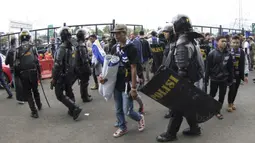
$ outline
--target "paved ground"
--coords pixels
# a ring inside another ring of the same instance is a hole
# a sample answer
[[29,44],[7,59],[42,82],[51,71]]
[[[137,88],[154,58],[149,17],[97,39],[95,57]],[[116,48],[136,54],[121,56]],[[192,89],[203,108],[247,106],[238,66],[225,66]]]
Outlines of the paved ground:
[[[49,80],[44,80],[43,83],[47,95],[52,106],[52,108],[48,108],[43,96],[41,96],[45,108],[39,113],[40,117],[39,119],[34,119],[30,118],[30,112],[27,104],[25,105],[18,105],[14,99],[10,100],[6,99],[6,93],[4,90],[0,90],[0,143],[103,143],[128,143],[126,142],[139,143],[143,142],[150,143],[155,143],[155,137],[165,130],[168,120],[164,119],[163,116],[166,112],[168,110],[145,96],[142,96],[145,106],[146,113],[145,117],[146,121],[146,130],[142,133],[137,132],[137,123],[128,119],[129,134],[115,140],[112,136],[113,132],[116,130],[113,126],[115,120],[114,105],[113,101],[106,102],[96,91],[90,91],[94,98],[93,102],[84,104],[81,101],[77,84],[74,87],[74,92],[76,96],[78,104],[83,108],[82,116],[80,120],[76,122],[71,119],[67,114],[67,109],[61,104],[57,100],[54,95],[54,92],[49,89]],[[237,111],[233,113],[229,113],[225,112],[226,104],[223,112],[225,119],[221,120],[214,118],[202,125],[203,133],[200,137],[192,138],[183,136],[180,132],[178,135],[179,139],[176,143],[223,143],[254,143],[255,121],[255,105],[254,85],[250,77],[250,84],[241,87],[236,101]],[[187,127],[187,123],[185,121],[180,129],[182,130]],[[85,116],[84,113],[89,113],[89,116]],[[255,75],[252,73],[251,77]]]

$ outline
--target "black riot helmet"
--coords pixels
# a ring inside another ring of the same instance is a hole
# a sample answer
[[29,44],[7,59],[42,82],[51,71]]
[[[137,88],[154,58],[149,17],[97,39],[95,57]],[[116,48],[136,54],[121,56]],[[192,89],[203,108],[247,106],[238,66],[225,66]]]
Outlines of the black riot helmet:
[[181,33],[192,32],[193,30],[192,25],[190,19],[186,16],[184,15],[180,15],[180,14],[176,16],[172,19],[173,29],[174,33],[177,34]]
[[11,45],[15,45],[17,41],[17,39],[13,34],[11,37]]
[[166,27],[163,28],[163,32],[168,33],[169,33],[169,36],[167,40],[169,40],[173,41],[175,36],[173,35],[175,35],[173,29],[173,24],[170,23],[164,26]]
[[30,41],[31,37],[31,35],[29,31],[27,30],[22,30],[19,36],[19,40],[22,42],[26,41]]
[[61,29],[59,33],[60,36],[62,41],[65,42],[63,41],[67,41],[71,39],[72,35],[72,33],[69,27],[65,27],[61,28]]
[[83,41],[84,42],[86,38],[87,33],[86,32],[84,29],[79,29],[76,34],[77,41],[80,42],[78,41]]
[[167,33],[173,32],[173,24],[168,24],[164,26],[163,31],[164,32],[169,32]]

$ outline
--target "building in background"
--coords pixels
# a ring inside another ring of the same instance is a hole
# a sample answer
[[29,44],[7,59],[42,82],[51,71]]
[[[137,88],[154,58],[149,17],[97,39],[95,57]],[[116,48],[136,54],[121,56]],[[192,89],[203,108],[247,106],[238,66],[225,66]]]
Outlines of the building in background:
[[21,29],[26,30],[32,30],[33,27],[31,23],[25,22],[16,21],[10,20],[9,25],[9,33],[21,32],[20,31]]

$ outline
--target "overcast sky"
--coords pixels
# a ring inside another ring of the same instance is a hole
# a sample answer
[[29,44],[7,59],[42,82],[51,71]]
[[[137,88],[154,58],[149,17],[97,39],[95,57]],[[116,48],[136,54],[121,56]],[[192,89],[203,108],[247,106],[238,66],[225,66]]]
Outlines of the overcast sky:
[[[25,22],[29,22],[33,24],[33,29],[38,28],[44,28],[51,23],[55,26],[61,26],[65,22],[69,25],[99,23],[108,23],[115,19],[117,23],[142,24],[147,28],[156,28],[164,25],[166,21],[171,21],[173,16],[179,13],[189,15],[193,25],[199,25],[218,26],[221,24],[225,27],[233,27],[235,19],[239,18],[239,0],[155,0],[100,0],[3,0],[1,3],[1,14],[0,31],[8,31],[9,20],[13,20]],[[245,24],[250,26],[253,21],[255,24],[255,11],[254,13],[255,0],[242,0],[242,5],[243,9],[242,12],[243,18],[247,19]]]

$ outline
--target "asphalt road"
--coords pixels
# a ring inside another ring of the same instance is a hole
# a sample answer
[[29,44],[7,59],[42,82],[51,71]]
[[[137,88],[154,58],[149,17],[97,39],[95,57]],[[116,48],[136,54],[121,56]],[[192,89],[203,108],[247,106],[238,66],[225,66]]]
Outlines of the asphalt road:
[[[39,112],[40,119],[32,119],[30,116],[30,111],[28,105],[18,105],[15,99],[7,100],[7,94],[4,90],[0,90],[0,143],[103,143],[140,143],[144,142],[149,143],[156,143],[155,137],[163,132],[168,124],[168,120],[164,119],[163,117],[167,110],[166,108],[160,105],[144,95],[141,96],[145,105],[145,112],[146,128],[144,132],[140,133],[137,128],[137,123],[129,119],[128,120],[128,125],[129,133],[121,137],[116,139],[111,135],[117,130],[113,126],[116,120],[114,109],[114,103],[112,100],[107,102],[99,95],[97,91],[90,91],[94,99],[91,103],[82,103],[79,92],[78,85],[74,84],[74,94],[75,92],[77,102],[83,109],[81,117],[79,121],[73,121],[67,114],[67,108],[59,102],[57,100],[53,91],[49,89],[49,80],[44,80],[43,83],[44,87],[52,108],[48,108],[40,88],[41,97],[43,104],[43,110]],[[225,110],[227,106],[226,99],[223,112],[224,116],[224,120],[220,120],[213,118],[207,122],[201,125],[202,129],[202,135],[198,137],[187,137],[182,135],[181,132],[184,128],[188,127],[186,121],[184,121],[178,134],[179,139],[176,143],[250,143],[254,143],[255,121],[255,92],[254,83],[252,83],[252,78],[255,74],[253,72],[250,76],[250,81],[248,85],[241,86],[236,100],[237,112],[229,113]],[[139,104],[135,103],[136,110]],[[85,115],[89,112],[89,116]]]

